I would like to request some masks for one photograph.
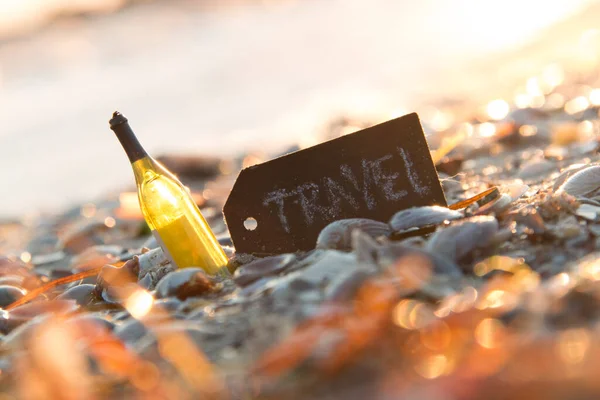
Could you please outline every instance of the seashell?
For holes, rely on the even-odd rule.
[[[137,276],[132,272],[130,268],[126,267],[127,263],[122,267],[117,267],[110,265],[105,265],[101,270],[97,278],[94,294],[109,303],[119,303],[119,290],[126,286],[137,282]]]
[[[501,188],[501,192],[510,196],[513,201],[516,200],[524,195],[530,190],[530,186],[524,184],[518,183],[514,183],[512,184],[506,185]]]
[[[234,278],[235,283],[239,286],[242,287],[246,286],[263,277],[280,273],[294,263],[297,259],[294,254],[284,254],[256,260],[248,264],[243,265],[235,271]]]
[[[156,286],[156,297],[161,298],[176,297],[182,301],[190,297],[200,296],[211,292],[215,290],[215,284],[206,274],[202,268],[187,268],[175,271],[169,273],[160,280]]]
[[[160,247],[158,247],[142,254],[137,257],[139,264],[139,274],[141,275],[160,267],[165,266],[170,263],[170,262]]]
[[[477,216],[455,223],[448,227],[438,230],[430,239],[427,244],[427,250],[434,254],[447,257],[452,260],[460,260],[476,249],[486,247],[492,240],[499,228],[496,218],[489,216]]]
[[[478,209],[475,215],[482,215],[492,213],[499,214],[507,210],[514,201],[514,200],[510,195],[506,194],[501,194],[498,198],[491,202],[486,204]]]
[[[354,229],[359,229],[370,236],[374,238],[382,236],[388,236],[392,233],[389,225],[375,220],[360,218],[354,218],[350,219],[344,219],[335,221],[326,226],[320,233],[317,239],[316,249],[331,249],[347,251],[351,250],[351,234]]]
[[[563,169],[560,174],[555,180],[553,186],[553,191],[556,192],[560,187],[569,177],[578,172],[590,166],[587,164],[573,164],[568,167]]]
[[[390,219],[389,224],[395,232],[401,232],[413,228],[420,228],[428,226],[441,224],[445,221],[458,219],[463,217],[463,214],[458,211],[452,210],[444,207],[436,206],[426,206],[422,207],[416,207],[404,210],[398,212]]]
[[[579,206],[575,212],[575,214],[585,219],[592,221],[597,221],[600,214],[600,207],[594,205],[588,204],[583,204]]]
[[[332,282],[342,279],[347,275],[352,274],[354,270],[361,268],[354,254],[333,250],[318,250],[310,256],[305,259],[307,267],[289,274],[283,278],[277,286],[284,287],[286,291],[293,290],[300,290],[300,288],[325,288]]]
[[[584,197],[600,189],[600,166],[592,166],[581,170],[568,177],[556,192],[558,194],[563,193],[563,192],[575,197],[582,196]]]
[[[95,292],[95,285],[89,284],[82,284],[77,286],[70,288],[58,296],[57,295],[57,299],[62,299],[75,300],[78,305],[88,305],[96,299]]]
[[[169,273],[176,270],[176,268],[168,259],[160,247],[159,247],[134,258],[137,262],[139,266],[137,278],[145,289],[152,290],[163,277]],[[126,263],[124,267],[128,264]]]

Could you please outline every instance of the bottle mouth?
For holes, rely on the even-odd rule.
[[[118,111],[115,111],[112,117],[109,122],[110,126],[110,128],[114,130],[115,127],[124,123],[127,123],[128,121],[126,117]]]

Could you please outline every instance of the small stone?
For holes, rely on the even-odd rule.
[[[577,209],[575,213],[579,216],[585,219],[592,221],[597,221],[600,214],[600,207],[588,204],[581,204]]]
[[[95,290],[96,286],[92,284],[82,284],[77,286],[70,288],[58,296],[57,299],[75,300],[78,305],[84,306],[94,302],[97,298],[95,294]]]
[[[203,269],[199,268],[187,268],[171,272],[161,279],[156,286],[156,294],[157,298],[161,298],[176,297],[182,301],[190,297],[202,296],[215,290],[215,285],[211,279],[206,275]]]

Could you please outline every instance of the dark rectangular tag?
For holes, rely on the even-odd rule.
[[[414,113],[351,134],[244,169],[239,175],[224,208],[224,214],[236,251],[244,253],[280,253],[314,249],[319,232],[332,221],[347,218],[369,218],[385,222],[397,211],[415,206],[436,205],[447,206],[446,202],[418,116]],[[252,217],[257,222],[255,230],[246,229],[243,222]]]

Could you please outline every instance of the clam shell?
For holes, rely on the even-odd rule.
[[[438,206],[426,206],[422,207],[416,207],[404,210],[398,212],[390,219],[389,224],[395,232],[400,232],[412,228],[421,228],[426,226],[443,224],[442,223],[447,220],[455,220],[463,217],[463,214],[458,211]]]
[[[485,205],[478,209],[476,214],[480,215],[492,213],[499,214],[507,210],[514,201],[514,200],[510,195],[506,194],[502,194],[502,195],[493,201]]]
[[[157,268],[169,264],[170,262],[160,247],[158,247],[140,255],[138,258],[139,262],[139,270],[140,276],[146,272]]]
[[[594,205],[588,204],[583,204],[578,207],[578,208],[575,213],[579,216],[585,219],[592,221],[597,221],[600,214],[600,207]]]
[[[563,192],[575,197],[588,195],[597,190],[600,189],[600,166],[591,166],[591,167],[580,170],[565,180],[565,181],[560,187],[557,192],[559,194]]]
[[[553,186],[553,191],[556,192],[565,181],[570,177],[576,173],[580,171],[589,167],[588,165],[584,164],[573,164],[568,167],[562,170],[560,175],[555,179]]]
[[[471,253],[475,249],[487,246],[492,240],[499,228],[496,218],[489,216],[477,216],[456,223],[450,226],[437,231],[430,239],[427,244],[427,249],[432,253],[438,255],[445,256],[452,260],[459,260]]]
[[[388,236],[392,233],[389,225],[375,220],[359,218],[352,218],[335,221],[326,226],[320,233],[317,239],[316,249],[331,249],[347,251],[351,250],[352,246],[352,239],[351,235],[353,230],[358,229],[370,236],[370,237],[375,238],[382,236]]]

